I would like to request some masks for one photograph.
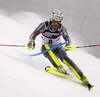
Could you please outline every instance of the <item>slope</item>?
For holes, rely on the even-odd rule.
[[[32,54],[40,51],[40,37],[37,37],[36,42],[36,49],[32,50],[34,51],[29,51],[25,48],[20,48],[4,47],[0,47],[0,92],[1,90],[0,96],[3,97],[42,97],[40,96],[45,97],[62,97],[60,96],[67,97],[65,96],[72,97],[76,96],[79,97],[98,97],[100,96],[99,92],[100,84],[99,85],[100,79],[99,77],[100,73],[99,69],[100,67],[100,60],[86,53],[79,50],[75,50],[71,52],[68,52],[69,57],[71,57],[78,65],[83,71],[86,76],[87,76],[91,83],[95,85],[95,90],[94,88],[95,93],[92,93],[87,90],[86,87],[83,86],[80,81],[75,78],[72,79],[68,78],[62,78],[49,74],[44,71],[45,66],[49,65],[50,67],[51,65],[48,60],[43,57],[43,55],[38,56],[34,57],[30,57],[23,55],[20,54],[20,52],[30,54]],[[37,15],[33,13],[29,13],[25,12],[21,14],[23,14],[23,18],[20,19],[19,13],[18,16],[9,18],[3,15],[0,16],[0,28],[1,26],[0,33],[0,43],[9,44],[25,44],[28,42],[28,38],[30,34],[31,34],[33,30],[41,21],[40,17]],[[26,16],[27,14],[29,20],[34,19],[34,25],[33,23],[29,28],[23,20],[25,20],[24,15]],[[64,67],[69,71],[67,67],[65,65]],[[31,28],[33,24],[34,26],[35,27]]]

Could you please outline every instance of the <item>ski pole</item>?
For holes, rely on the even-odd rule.
[[[100,46],[100,44],[96,44],[98,45],[92,45],[82,46],[74,47],[77,48],[82,48],[89,47],[93,47]]]
[[[12,45],[0,44],[0,46],[5,46],[16,47],[26,47],[26,45]]]
[[[35,56],[43,54],[49,51],[61,46],[67,43],[68,42],[64,42],[51,48],[46,50],[39,53],[34,54],[30,55],[27,56]]]

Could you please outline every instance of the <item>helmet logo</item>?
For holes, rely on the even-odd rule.
[[[63,14],[59,11],[53,11],[51,17],[51,22],[53,20],[58,21],[62,21],[63,19]]]

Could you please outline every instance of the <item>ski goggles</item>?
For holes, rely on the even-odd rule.
[[[52,20],[52,23],[55,24],[59,24],[60,26],[61,22],[62,21],[58,21]]]

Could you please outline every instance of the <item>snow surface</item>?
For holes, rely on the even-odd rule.
[[[91,84],[93,84],[95,87],[91,93],[86,87],[82,85],[82,82],[75,77],[73,78],[61,78],[45,72],[44,68],[47,66],[52,66],[50,62],[42,55],[31,57],[23,55],[20,53],[30,54],[34,54],[40,52],[41,42],[40,36],[38,36],[36,40],[36,47],[35,49],[30,51],[23,47],[0,47],[0,97],[100,97],[100,60],[93,56],[87,53],[80,50],[81,49],[76,49],[68,52],[69,57],[77,64],[88,78]],[[29,36],[35,28],[42,20],[37,14],[33,13],[25,12],[21,12],[23,13],[17,13],[13,15],[8,17],[3,14],[0,14],[0,43],[3,44],[16,44],[25,45],[27,44],[29,40],[28,41]],[[68,68],[64,65],[63,65],[66,69],[66,70],[70,72]]]

